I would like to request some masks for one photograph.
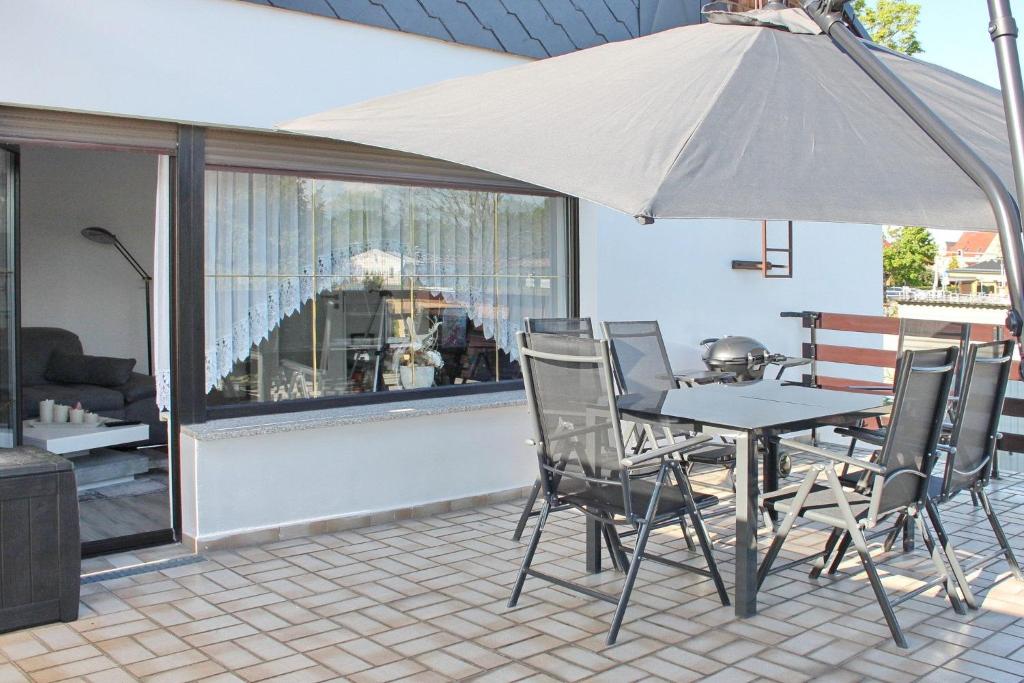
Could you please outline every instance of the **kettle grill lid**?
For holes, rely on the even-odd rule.
[[[760,342],[750,337],[742,336],[726,336],[710,344],[705,353],[704,357],[705,361],[724,362],[742,362],[746,364],[749,354],[760,355],[768,355],[768,349]]]

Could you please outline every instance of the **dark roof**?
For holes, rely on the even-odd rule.
[[[699,22],[702,0],[243,0],[250,2],[437,38],[442,40],[536,58],[554,56],[597,45],[631,38],[678,26]]]
[[[1001,260],[993,259],[976,263],[956,270],[961,271],[969,272],[973,271],[978,272],[1001,272],[1002,268],[1002,264]]]

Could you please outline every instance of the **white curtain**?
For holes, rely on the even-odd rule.
[[[564,203],[559,198],[357,183],[224,171],[206,172],[206,389],[214,389],[278,324],[317,294],[360,282],[369,275],[396,287],[417,286],[465,308],[470,319],[514,359],[517,355],[515,336],[523,318],[564,315]]]
[[[169,348],[171,336],[170,322],[171,318],[169,290],[170,280],[169,242],[170,238],[170,198],[169,157],[161,154],[157,159],[157,180],[155,210],[154,245],[154,269],[152,293],[152,315],[154,372],[158,407],[162,412],[170,409],[170,355]]]

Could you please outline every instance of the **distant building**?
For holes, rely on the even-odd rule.
[[[1007,292],[1005,271],[1001,259],[989,259],[991,260],[979,261],[967,266],[951,269],[948,273],[949,282],[957,287],[958,291],[963,294],[986,294],[1003,295]]]
[[[956,242],[946,243],[946,257],[951,260],[955,257],[957,267],[961,268],[985,261],[1001,258],[1001,247],[997,234],[990,232],[964,232]]]

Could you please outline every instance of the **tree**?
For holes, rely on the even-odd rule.
[[[909,0],[875,0],[870,7],[866,0],[855,0],[854,8],[859,18],[871,35],[874,42],[910,56],[924,51],[916,35],[921,5]]]
[[[889,243],[883,248],[883,270],[887,286],[902,286],[921,287],[930,286],[931,282],[930,268],[934,263],[937,253],[937,245],[927,228],[912,226],[893,229],[888,235]]]

